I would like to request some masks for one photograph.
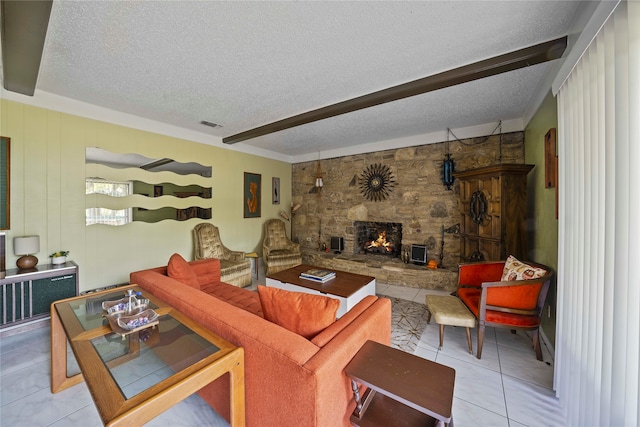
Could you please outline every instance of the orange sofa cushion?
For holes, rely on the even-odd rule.
[[[206,284],[213,282],[217,282],[221,281],[221,263],[220,259],[210,258],[209,259],[205,259],[188,262],[198,279],[201,289]]]
[[[167,268],[167,272],[168,276],[178,281],[196,289],[200,289],[200,283],[195,272],[186,260],[181,255],[174,253],[170,258]]]
[[[298,292],[292,292],[272,287],[258,286],[258,290],[264,318],[306,338],[311,339],[335,321],[340,302],[336,299],[319,295],[315,295]]]
[[[217,298],[225,302],[254,314],[260,317],[264,317],[260,301],[259,295],[255,292],[219,281],[215,281],[207,283],[201,283],[201,291]]]

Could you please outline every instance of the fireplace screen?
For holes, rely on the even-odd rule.
[[[356,241],[355,253],[360,253],[376,255],[383,255],[393,257],[397,257],[401,254],[402,231],[402,223],[380,222],[373,222],[355,221]]]

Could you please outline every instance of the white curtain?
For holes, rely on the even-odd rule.
[[[637,426],[640,422],[640,108],[640,1],[620,2],[575,66],[558,92],[559,211],[558,303],[556,346],[555,388],[569,426]]]

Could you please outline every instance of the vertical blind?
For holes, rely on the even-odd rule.
[[[559,209],[558,307],[556,347],[555,389],[570,426],[637,426],[640,422],[640,89],[640,1],[621,2],[605,23],[575,66],[558,92]]]

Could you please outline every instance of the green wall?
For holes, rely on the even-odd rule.
[[[0,100],[0,135],[11,138],[11,228],[7,232],[7,267],[14,267],[16,258],[12,250],[12,237],[35,234],[40,236],[40,251],[37,255],[42,265],[49,262],[48,255],[58,250],[70,250],[70,258],[80,265],[80,291],[114,284],[127,283],[130,271],[166,264],[172,253],[178,252],[187,259],[193,258],[191,229],[202,220],[194,219],[179,221],[168,220],[155,223],[134,222],[125,226],[85,225],[85,208],[91,206],[93,198],[85,195],[84,176],[93,176],[89,165],[85,165],[85,147],[97,147],[120,153],[136,152],[151,158],[170,158],[183,163],[195,161],[213,167],[213,176],[204,180],[212,189],[212,198],[202,202],[213,209],[211,223],[218,225],[224,245],[234,250],[261,252],[262,226],[267,219],[278,217],[278,212],[291,204],[291,167],[289,163],[102,122],[7,100]],[[243,172],[262,174],[262,214],[260,218],[243,219]],[[148,209],[160,208],[169,203],[181,209],[192,204],[185,198],[174,202],[164,198],[157,198],[148,202]],[[279,177],[282,197],[278,206],[271,203],[271,177]]]
[[[556,100],[549,91],[542,104],[525,129],[525,163],[537,165],[528,176],[528,235],[529,259],[551,267],[557,272],[558,256],[558,221],[556,217],[556,188],[545,188],[544,178],[545,174],[544,142],[545,136],[551,128],[557,128],[557,105]],[[554,276],[549,292],[543,315],[542,326],[544,333],[554,347],[555,345],[556,313],[556,284]]]

